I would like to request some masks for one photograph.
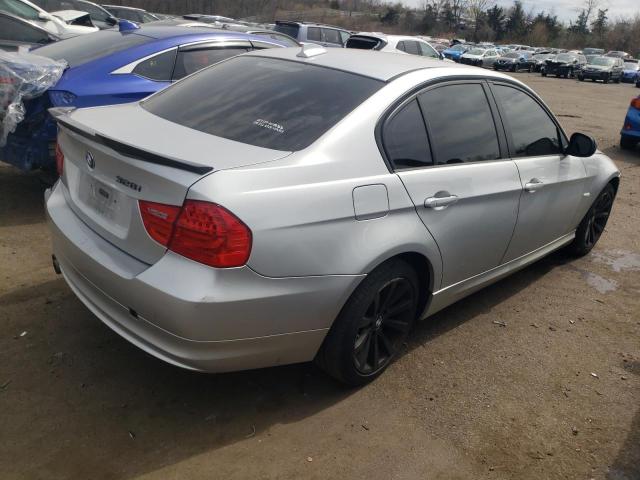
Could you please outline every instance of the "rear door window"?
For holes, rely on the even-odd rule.
[[[324,37],[324,41],[328,43],[334,43],[332,44],[342,45],[341,39],[339,33],[339,31],[334,29],[323,28],[322,30]]]
[[[141,106],[150,112],[167,120],[199,131],[248,144],[284,151],[296,151],[307,147],[385,84],[381,81],[345,72],[309,64],[261,57],[241,56],[216,65],[186,79],[142,102]]]
[[[478,83],[448,85],[430,90],[419,95],[419,102],[429,130],[429,134],[436,164],[440,165],[493,160],[500,158],[500,152],[497,134],[492,113],[483,86]]]
[[[404,47],[405,47],[404,51],[409,54],[416,55],[421,55],[421,53],[419,47],[418,42],[414,41],[404,41]]]
[[[321,29],[318,27],[308,27],[307,30],[307,39],[310,41],[318,41],[318,42],[322,41]]]
[[[557,127],[544,109],[529,95],[515,88],[503,85],[494,85],[493,90],[502,112],[507,129],[510,133],[512,146],[511,157],[522,157],[552,155],[559,155],[562,149],[559,139],[559,132]]]
[[[154,56],[138,64],[131,73],[133,73],[148,79],[158,81],[171,81],[176,58],[177,49],[173,49]]]
[[[178,80],[186,76],[196,72],[204,68],[229,58],[249,51],[249,47],[216,47],[210,48],[182,50],[178,52],[173,75],[173,80]]]
[[[49,37],[47,33],[35,27],[31,26],[25,22],[21,22],[12,18],[0,17],[0,30],[2,33],[2,39],[14,42],[21,42],[34,44],[41,43],[46,43],[49,41]]]
[[[395,169],[407,169],[433,165],[424,121],[417,100],[415,99],[404,106],[387,120],[383,128],[383,143],[388,159]]]

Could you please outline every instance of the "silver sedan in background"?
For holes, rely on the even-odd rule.
[[[465,296],[563,247],[572,255],[588,254],[603,231],[618,187],[619,171],[587,135],[575,134],[570,139],[540,98],[524,84],[503,74],[413,56],[344,49],[326,50],[311,44],[300,49],[275,49],[249,53],[214,65],[138,103],[57,113],[60,128],[56,153],[61,178],[47,194],[46,205],[53,240],[54,266],[82,302],[109,327],[147,352],[180,367],[213,373],[315,360],[327,372],[346,384],[360,385],[372,380],[395,359],[415,321],[429,316]]]

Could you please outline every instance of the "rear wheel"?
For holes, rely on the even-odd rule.
[[[583,75],[579,75],[578,77],[579,81],[584,81],[585,79]]]
[[[352,386],[364,385],[379,376],[396,357],[413,325],[417,314],[419,281],[415,270],[402,260],[392,260],[380,266],[365,278],[352,295],[331,328],[316,358],[316,363],[330,375],[342,382]]]
[[[625,150],[634,150],[637,144],[638,144],[638,140],[636,138],[622,135],[620,139],[620,147]]]
[[[608,184],[598,196],[585,216],[577,228],[576,235],[573,241],[566,249],[568,253],[576,257],[583,256],[590,252],[597,242],[604,230],[610,214],[615,195],[615,191],[612,185]]]
[[[544,71],[542,71],[541,74],[542,77],[546,77],[547,75],[548,74]]]
[[[607,73],[603,79],[603,83],[608,84],[610,79],[609,75]]]

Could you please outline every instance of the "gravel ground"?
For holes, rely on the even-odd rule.
[[[297,478],[437,479],[502,478],[640,479],[640,152],[624,153],[617,146],[619,132],[629,100],[640,92],[629,85],[605,85],[517,74],[541,94],[569,132],[580,131],[596,136],[601,149],[611,156],[623,173],[622,183],[606,233],[590,256],[570,262],[556,254],[456,304],[418,326],[403,356],[375,383],[359,390],[344,390],[309,364],[222,375],[202,375],[179,370],[146,355],[107,329],[79,302],[51,268],[49,237],[43,215],[43,189],[36,175],[26,175],[5,166],[0,170],[0,479],[194,479]]]

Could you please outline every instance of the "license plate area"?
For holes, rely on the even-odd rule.
[[[116,190],[94,178],[88,176],[83,183],[85,187],[84,195],[81,195],[85,201],[86,205],[103,217],[110,220],[114,220],[121,205],[121,194]]]

